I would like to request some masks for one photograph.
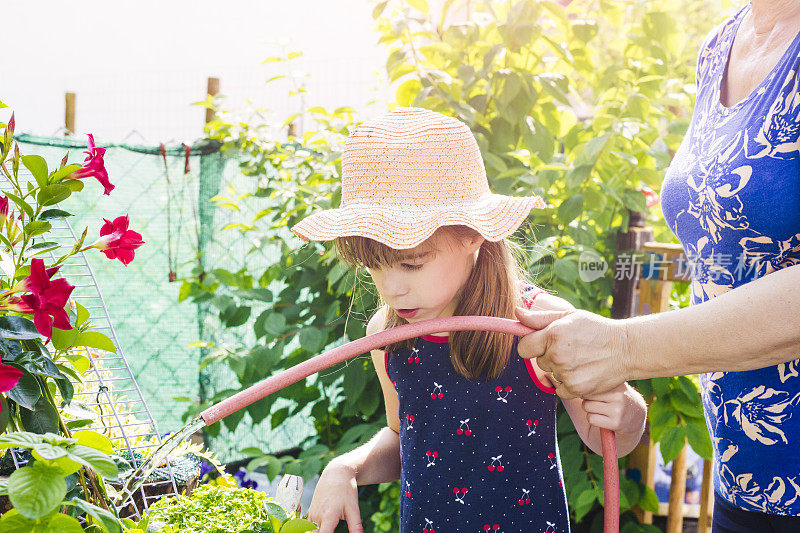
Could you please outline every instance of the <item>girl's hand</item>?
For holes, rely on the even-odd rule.
[[[610,391],[582,399],[582,405],[588,424],[595,427],[609,429],[616,432],[619,437],[627,435],[635,435],[637,440],[642,434],[647,411],[647,406],[642,396],[626,382]]]
[[[319,525],[318,533],[333,533],[340,520],[347,520],[349,533],[364,533],[358,502],[358,495],[355,471],[350,467],[334,460],[330,462],[323,472],[316,486],[307,515],[307,519]]]

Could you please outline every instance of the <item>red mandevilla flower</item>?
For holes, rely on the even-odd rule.
[[[87,134],[89,138],[87,150],[83,152],[87,154],[83,167],[68,176],[71,179],[81,179],[87,177],[94,177],[104,186],[104,195],[108,195],[116,187],[110,183],[108,174],[105,168],[104,161],[105,148],[94,146],[93,134]]]
[[[4,308],[20,312],[34,313],[34,324],[38,332],[50,340],[53,326],[63,330],[71,330],[72,326],[69,322],[67,313],[64,308],[71,293],[75,287],[71,285],[63,278],[51,280],[52,276],[59,270],[61,266],[45,269],[43,260],[35,257],[31,262],[31,274],[16,285],[15,289],[29,291],[20,297],[12,296]]]
[[[659,204],[660,200],[659,195],[649,187],[644,186],[637,190],[639,190],[644,194],[646,203],[646,208],[649,209]]]
[[[111,221],[104,219],[105,223],[100,230],[101,238],[96,241],[91,247],[98,248],[110,259],[118,259],[127,266],[134,258],[134,251],[139,247],[144,244],[139,233],[128,229],[129,223],[129,219],[127,215],[123,215]]]
[[[9,201],[8,197],[4,195],[0,199],[0,225],[2,225],[2,222],[6,220],[8,216],[9,210]]]
[[[22,376],[23,372],[12,366],[0,363],[0,392],[6,392],[14,388],[19,380]]]

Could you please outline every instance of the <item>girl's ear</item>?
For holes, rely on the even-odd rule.
[[[469,253],[473,253],[477,251],[482,245],[485,239],[481,234],[477,234],[469,239],[464,243]]]

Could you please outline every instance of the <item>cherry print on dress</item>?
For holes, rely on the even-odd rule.
[[[468,418],[464,420],[460,420],[460,425],[458,429],[457,427],[456,434],[459,435],[469,436],[472,434],[472,430],[469,427],[468,423],[470,419]]]
[[[539,420],[534,420],[528,419],[526,422],[526,426],[528,426],[528,432],[527,436],[529,437],[535,434],[536,434],[536,429],[539,424]]]
[[[508,404],[507,398],[509,394],[512,390],[512,386],[501,387],[503,386],[496,386],[494,390],[498,394],[497,400]]]
[[[465,503],[463,499],[468,492],[470,490],[466,487],[454,487],[452,492],[456,495],[455,500],[456,501],[462,504],[464,504]]]
[[[429,450],[427,450],[426,453],[427,460],[428,462],[426,467],[430,467],[435,466],[436,460],[439,457],[438,452]]]
[[[406,485],[406,489],[404,492],[404,494],[405,496],[410,498],[411,497],[410,484],[407,480],[405,483]]]
[[[503,472],[504,468],[501,460],[502,454],[495,457],[490,458],[492,459],[491,463],[486,468],[491,472],[495,471],[499,472]]]
[[[419,349],[418,348],[414,348],[411,354],[408,358],[408,363],[420,363],[420,358],[418,355],[414,355],[419,353]]]
[[[424,519],[426,523],[424,528],[423,529],[423,533],[435,533],[436,531],[431,520],[424,518]]]
[[[431,393],[431,398],[434,399],[439,398],[437,399],[442,399],[444,395],[442,385],[439,384],[434,381],[434,387],[432,392]]]
[[[518,501],[518,505],[520,506],[524,505],[529,504],[531,503],[530,492],[530,490],[525,489],[521,489],[523,493],[521,497]]]
[[[407,430],[413,429],[413,423],[415,419],[415,416],[410,414],[406,414],[406,418],[407,422],[406,429]]]
[[[555,523],[546,520],[547,526],[547,528],[544,533],[555,533],[556,531],[556,527]]]
[[[548,459],[550,463],[550,468],[551,470],[557,467],[557,464],[554,453],[550,452],[549,454],[548,452]]]
[[[484,531],[499,531],[501,527],[497,524],[486,524],[482,527]]]

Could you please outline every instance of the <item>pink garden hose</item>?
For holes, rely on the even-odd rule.
[[[200,416],[207,426],[267,396],[320,371],[351,358],[399,341],[444,331],[484,330],[511,334],[521,337],[535,331],[514,320],[493,317],[475,316],[456,316],[427,320],[400,326],[361,338],[325,352],[293,367],[268,378],[244,390],[201,412]],[[619,490],[618,465],[615,436],[612,431],[601,428],[601,436],[604,470],[605,513],[604,520],[604,533],[617,533],[619,529]]]

